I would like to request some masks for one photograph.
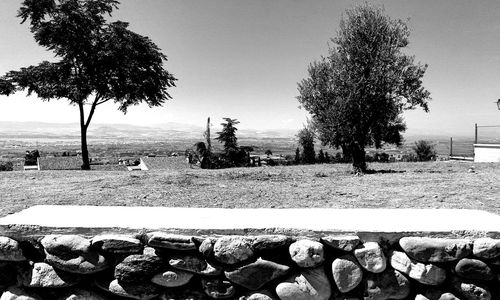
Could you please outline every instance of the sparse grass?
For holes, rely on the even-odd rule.
[[[74,205],[162,206],[245,208],[287,208],[291,207],[372,208],[459,208],[480,209],[500,214],[500,164],[475,164],[468,162],[430,162],[426,163],[411,163],[369,164],[374,173],[360,176],[351,173],[351,165],[345,164],[286,166],[213,170],[189,169],[175,172],[159,171],[132,172],[116,171],[50,171],[28,172],[0,172],[0,217],[34,205],[47,204]],[[469,172],[471,165],[475,165],[474,172]]]

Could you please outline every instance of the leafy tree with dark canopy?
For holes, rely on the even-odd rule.
[[[329,55],[310,64],[308,69],[309,77],[301,81],[298,85],[299,94],[298,99],[302,106],[310,113],[319,137],[323,144],[342,149],[346,157],[351,156],[355,172],[364,172],[368,169],[365,160],[365,147],[370,146],[380,147],[384,143],[402,144],[401,132],[405,130],[406,126],[401,116],[403,110],[421,107],[427,112],[430,93],[422,86],[422,79],[428,66],[413,62],[415,58],[402,52],[408,46],[410,32],[405,22],[398,19],[392,19],[386,15],[384,9],[365,4],[346,11],[340,24],[340,28],[329,50]]]
[[[414,150],[417,157],[418,161],[427,161],[434,160],[436,157],[437,153],[435,149],[435,147],[431,142],[423,140],[417,140],[412,148]]]
[[[315,136],[314,131],[310,123],[303,128],[299,131],[297,135],[299,143],[303,148],[301,161],[306,164],[314,164],[316,161],[316,157],[314,147],[314,140]]]
[[[81,169],[90,169],[89,155],[87,145],[87,131],[97,106],[112,100],[117,104],[120,111],[126,113],[129,106],[144,102],[151,107],[160,106],[171,97],[166,89],[175,86],[175,77],[163,68],[163,63],[167,59],[156,44],[146,37],[128,30],[128,23],[120,21],[108,22],[105,17],[118,7],[119,1],[113,0],[24,0],[18,14],[23,23],[29,21],[31,31],[38,44],[54,52],[59,61],[53,62],[44,61],[37,65],[23,68],[17,71],[10,71],[0,81],[0,92],[7,95],[20,90],[27,90],[28,94],[34,93],[45,102],[54,99],[67,99],[70,104],[78,107],[81,132],[81,143],[83,164]],[[85,112],[85,105],[90,105],[89,111]]]

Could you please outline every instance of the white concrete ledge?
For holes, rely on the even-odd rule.
[[[106,229],[139,230],[165,230],[183,232],[220,232],[221,234],[235,232],[257,232],[268,233],[271,229],[275,232],[283,232],[301,230],[310,232],[353,233],[365,232],[376,233],[382,232],[389,233],[470,232],[493,233],[497,237],[500,233],[500,215],[477,210],[445,209],[323,209],[319,208],[303,209],[238,209],[147,207],[102,206],[64,206],[44,205],[35,206],[0,219],[0,233],[11,233],[22,228],[43,228],[44,233],[56,229],[60,230],[77,229],[80,233],[97,229],[102,231]]]

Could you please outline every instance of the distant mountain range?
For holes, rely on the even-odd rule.
[[[88,130],[88,134],[89,138],[102,139],[118,139],[122,138],[139,139],[174,139],[178,140],[187,139],[202,139],[205,128],[200,126],[172,122],[164,123],[146,126],[142,126],[126,124],[91,124]],[[0,139],[11,138],[56,138],[60,139],[69,138],[79,138],[80,134],[80,128],[78,123],[55,123],[33,122],[10,122],[0,121]],[[296,130],[262,130],[242,129],[237,131],[238,137],[254,139],[257,138],[294,138],[296,134]],[[213,137],[220,128],[212,128]]]

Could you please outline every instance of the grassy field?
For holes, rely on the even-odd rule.
[[[28,172],[0,172],[0,217],[38,204],[77,205],[161,206],[240,208],[296,208],[319,207],[342,208],[446,208],[477,209],[500,213],[500,164],[474,164],[470,162],[431,162],[427,163],[406,163],[370,164],[370,168],[378,172],[361,176],[352,175],[350,165],[345,164],[275,167],[241,168],[218,170],[189,169],[177,171],[137,171],[133,172],[115,171],[50,171]],[[474,165],[474,171],[469,170]]]

